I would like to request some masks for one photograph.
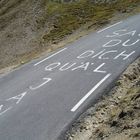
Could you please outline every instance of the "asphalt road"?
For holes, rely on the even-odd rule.
[[[140,15],[137,15],[126,20],[118,22],[96,32],[83,37],[78,40],[55,52],[46,57],[35,60],[0,78],[0,140],[50,140],[63,139],[63,133],[79,115],[102,95],[106,93],[113,85],[113,84],[118,77],[127,67],[131,63],[140,56]]]

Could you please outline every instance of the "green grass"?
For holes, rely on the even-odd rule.
[[[83,25],[89,22],[93,22],[97,27],[102,26],[102,24],[108,23],[109,19],[112,17],[114,13],[131,7],[135,7],[138,4],[140,4],[139,0],[118,0],[118,2],[117,3],[109,4],[94,4],[89,1],[85,0],[82,0],[78,2],[66,3],[61,3],[49,1],[46,1],[46,20],[50,21],[53,25],[51,28],[50,32],[46,32],[43,36],[43,40],[47,41],[48,42],[52,42],[54,41],[63,39],[65,36],[70,34],[77,29]]]

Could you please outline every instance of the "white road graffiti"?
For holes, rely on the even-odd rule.
[[[94,59],[103,60],[101,61],[107,60],[111,60],[114,64],[117,60],[122,61],[124,61],[128,59],[133,55],[135,54],[135,47],[137,47],[137,44],[140,43],[140,34],[135,30],[123,29],[121,29],[114,31],[111,33],[104,36],[105,37],[109,39],[110,40],[101,45],[101,50],[97,51],[98,50],[90,50],[88,49],[83,52],[79,52],[79,55],[74,58],[75,60],[74,62],[70,61],[71,62],[53,62],[46,64],[45,61],[67,50],[67,48],[65,48],[59,51],[40,61],[34,64],[34,66],[37,66],[44,62],[46,65],[43,69],[46,73],[51,72],[55,70],[61,72],[67,71],[68,72],[74,72],[79,70],[85,72],[89,69],[94,73],[100,73],[104,76],[103,77],[96,85],[92,85],[95,86],[75,105],[71,110],[71,112],[75,112],[97,88],[99,88],[112,74],[111,72],[107,71],[107,65],[105,62],[101,62],[98,66],[94,64]],[[34,91],[45,86],[53,80],[51,77],[42,77],[41,79],[42,83],[36,83],[33,85],[29,85],[29,89],[28,91],[24,91],[17,95],[4,100],[5,104],[11,100],[15,101],[15,104],[20,104],[23,99],[26,96],[30,93],[30,94]],[[5,107],[3,103],[0,106],[0,115],[2,115],[10,111],[14,106]],[[122,23],[122,21],[104,29],[97,32],[98,33],[100,33],[117,25],[121,23]],[[128,36],[128,38],[124,41],[123,42],[121,38],[123,36]],[[132,51],[128,51],[126,47],[132,47]],[[137,39],[133,40],[133,36],[137,36]],[[121,45],[121,49],[117,49],[118,45],[120,47]],[[87,58],[91,59],[89,60],[91,61],[86,61]],[[110,50],[107,49],[110,48],[114,48]]]

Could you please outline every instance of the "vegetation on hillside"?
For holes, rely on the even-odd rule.
[[[39,56],[42,52],[49,52],[54,50],[59,47],[64,45],[57,45],[62,39],[64,44],[73,41],[79,37],[88,33],[89,29],[96,29],[112,21],[112,17],[118,17],[115,15],[120,15],[123,17],[128,14],[128,15],[140,12],[140,0],[35,0],[0,0],[0,69],[13,65],[19,65],[24,63],[34,58]],[[72,33],[77,33],[76,35]]]
[[[53,25],[49,33],[48,31],[42,38],[48,41],[52,41],[56,40],[61,39],[67,35],[70,34],[82,25],[89,22],[92,22],[92,25],[99,27],[103,25],[108,23],[110,18],[117,12],[126,12],[129,10],[133,10],[134,7],[138,4],[140,4],[140,1],[138,0],[119,0],[115,2],[112,0],[103,3],[99,2],[100,3],[96,2],[95,4],[94,0],[79,0],[81,1],[66,3],[62,3],[58,2],[50,1],[46,3],[46,18],[50,20]]]

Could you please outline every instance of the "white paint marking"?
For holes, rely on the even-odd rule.
[[[103,47],[107,47],[105,48],[109,47],[113,47],[118,45],[123,41],[119,39],[114,39],[112,40],[111,40],[102,46]],[[113,43],[112,44],[112,42],[113,42]]]
[[[99,86],[112,75],[110,73],[108,74],[100,81],[85,95],[75,106],[71,109],[71,112],[75,112],[85,101]]]
[[[106,30],[119,24],[123,22],[121,21],[119,22],[118,22],[112,25],[101,30],[96,33],[100,33]]]
[[[49,65],[45,67],[45,71],[51,71],[61,65],[61,63],[59,62],[54,62],[56,63],[49,64]]]
[[[0,113],[0,116],[7,112],[8,111],[12,109],[12,107],[9,107],[9,108]]]
[[[16,96],[12,97],[8,99],[6,99],[6,101],[13,100],[17,100],[16,104],[19,104],[20,102],[27,93],[28,92],[24,92]]]
[[[68,48],[65,48],[55,53],[44,59],[40,61],[33,65],[36,66],[43,62],[47,60],[60,53],[67,49]]]
[[[136,39],[138,40],[136,41],[131,44],[126,44],[131,41],[130,40],[129,38],[127,41],[125,41],[122,45],[126,47],[128,46],[132,46],[139,42],[140,40],[140,39]]]
[[[131,36],[134,36],[136,34],[136,30],[133,30],[133,31],[128,31],[128,32],[126,32],[127,31],[127,29],[121,29],[121,30],[114,31],[112,35],[108,35],[106,37],[119,37],[119,36],[124,36],[124,35],[131,35]],[[121,32],[125,32],[125,33],[123,33],[121,34]],[[120,32],[120,33],[119,33]]]
[[[106,73],[106,71],[103,71],[99,69],[101,68],[107,63],[102,63],[102,64],[98,66],[94,71],[93,69],[93,72],[102,73]]]
[[[133,51],[129,54],[125,54],[126,51],[124,51],[122,52],[115,57],[114,59],[118,59],[120,56],[124,56],[125,58],[122,59],[125,60],[127,59],[137,51]]]
[[[48,83],[48,82],[52,80],[51,78],[45,78],[44,76],[43,80],[45,80],[45,82],[35,87],[30,86],[29,88],[32,90],[35,90],[43,86]]]

